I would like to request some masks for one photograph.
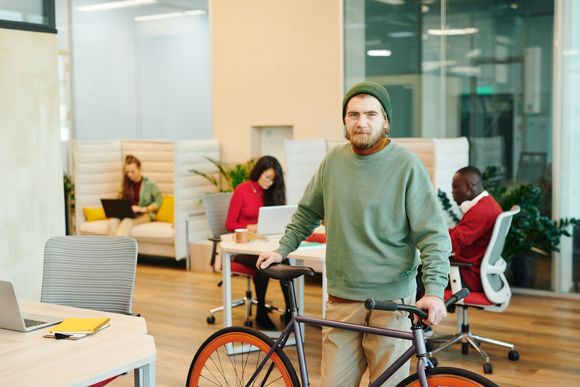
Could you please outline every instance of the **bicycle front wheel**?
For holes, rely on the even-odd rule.
[[[242,327],[230,327],[219,330],[207,339],[198,350],[193,360],[189,370],[187,382],[187,387],[200,386],[244,386],[254,376],[259,365],[275,343],[267,336],[261,332],[253,329]],[[282,386],[299,386],[299,382],[295,371],[291,363],[282,350],[277,349],[268,360],[265,365],[256,376],[253,385]]]
[[[498,387],[498,385],[486,378],[473,372],[457,368],[447,367],[437,367],[426,370],[427,379],[429,387],[443,386],[448,387]],[[398,387],[420,387],[418,376],[416,373],[411,375],[396,386]]]

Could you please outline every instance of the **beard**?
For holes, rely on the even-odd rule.
[[[366,134],[359,134],[355,133],[350,135],[347,129],[346,134],[346,138],[350,141],[351,145],[358,149],[367,149],[371,148],[381,140],[385,136],[385,131],[381,131],[373,132]]]

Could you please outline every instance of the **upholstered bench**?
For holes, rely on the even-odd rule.
[[[201,196],[216,189],[202,178],[193,174],[190,169],[212,170],[216,168],[205,157],[219,159],[219,143],[215,140],[164,141],[115,140],[111,141],[73,141],[73,173],[75,185],[76,223],[77,235],[107,235],[109,231],[108,222],[104,217],[100,202],[100,198],[115,198],[120,188],[122,177],[123,160],[126,154],[133,154],[142,161],[142,173],[156,182],[164,197],[164,202],[158,214],[158,221],[138,225],[134,227],[131,234],[138,242],[139,254],[174,258],[180,260],[189,257],[187,241],[201,241],[211,235],[201,203]],[[188,224],[189,238],[186,234],[186,219],[193,214],[200,214]],[[161,217],[164,210],[169,213]]]

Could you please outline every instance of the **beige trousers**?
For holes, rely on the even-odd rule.
[[[323,344],[322,349],[322,361],[321,366],[322,386],[330,386],[359,387],[362,377],[368,366],[370,381],[374,381],[385,369],[411,346],[411,341],[399,339],[348,331],[335,328],[324,327],[322,331]],[[387,312],[374,310],[370,311],[366,310],[363,302],[345,302],[327,301],[326,306],[326,319],[364,325],[410,331],[410,320],[406,312]],[[393,386],[404,379],[409,373],[410,362],[406,362],[383,386]],[[415,296],[413,295],[401,300],[395,300],[395,302],[409,304],[414,303]]]
[[[113,218],[109,219],[108,230],[109,235],[120,236],[130,236],[132,228],[136,225],[151,222],[151,220],[148,214],[144,214],[134,218],[124,218],[121,222],[121,220],[117,218]]]

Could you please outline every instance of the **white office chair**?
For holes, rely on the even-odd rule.
[[[452,336],[428,339],[429,344],[443,343],[431,351],[430,355],[447,348],[456,343],[462,343],[462,354],[467,355],[471,345],[485,360],[483,367],[484,373],[489,374],[493,372],[490,358],[481,347],[481,343],[487,343],[509,348],[508,357],[511,361],[519,360],[519,354],[514,344],[475,335],[470,330],[468,319],[468,308],[476,308],[482,310],[496,312],[503,312],[509,304],[511,297],[510,287],[504,274],[506,267],[506,262],[501,256],[509,229],[513,218],[520,210],[519,206],[514,206],[509,210],[500,214],[496,220],[490,241],[482,260],[480,269],[483,288],[483,292],[472,292],[463,300],[457,303],[458,332]],[[462,286],[459,268],[471,265],[452,261],[451,265],[450,280],[451,290],[445,290],[446,299],[452,294],[460,290]]]

